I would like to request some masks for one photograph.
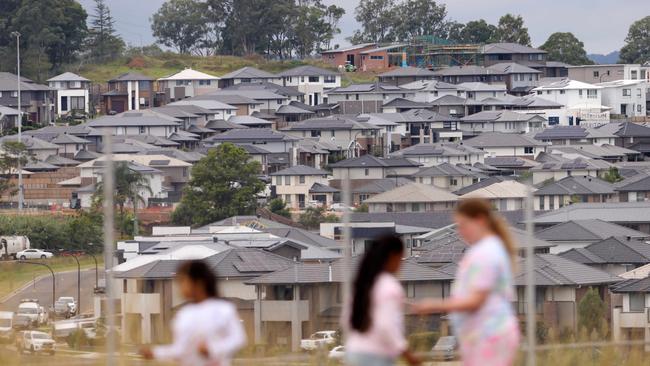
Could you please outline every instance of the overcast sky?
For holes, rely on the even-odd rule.
[[[570,31],[583,41],[588,53],[608,53],[618,49],[622,46],[630,24],[639,19],[650,14],[650,1],[646,0],[464,0],[438,1],[447,5],[448,18],[463,22],[482,18],[491,23],[497,23],[500,16],[508,12],[522,15],[531,35],[533,46],[540,46],[551,33],[559,31]],[[108,0],[108,4],[116,21],[116,28],[126,41],[134,45],[154,43],[150,28],[149,18],[166,0]],[[354,9],[360,0],[322,0],[327,4],[336,4],[345,8],[346,13],[340,24],[342,32],[334,42],[343,45],[348,44],[345,40],[358,26],[354,18]],[[79,0],[91,12],[93,0]]]

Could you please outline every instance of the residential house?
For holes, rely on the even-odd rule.
[[[556,154],[565,158],[574,159],[581,157],[603,160],[612,163],[627,161],[635,161],[640,159],[641,154],[637,151],[616,146],[614,145],[604,144],[602,145],[580,145],[558,146],[553,146],[548,149],[549,154]]]
[[[303,103],[305,98],[305,94],[297,89],[297,87],[291,86],[283,86],[278,83],[268,82],[264,82],[261,81],[257,82],[252,82],[240,83],[224,88],[224,90],[237,90],[241,91],[252,90],[264,90],[269,91],[273,93],[287,97],[289,102],[296,102]]]
[[[650,128],[637,123],[627,122],[621,123],[610,123],[600,126],[598,129],[606,133],[610,133],[616,135],[615,145],[638,151],[646,156],[650,156]]]
[[[140,111],[131,111],[109,116],[103,116],[85,123],[86,126],[100,130],[107,129],[114,135],[149,135],[166,138],[173,133],[178,131],[182,121],[178,119],[158,113],[142,110]]]
[[[641,172],[633,176],[628,177],[621,181],[614,183],[614,188],[616,192],[618,192],[620,202],[625,202],[646,201],[650,200],[650,174]]]
[[[505,82],[508,92],[513,95],[527,95],[537,84],[543,72],[516,62],[506,62],[504,63],[499,63],[489,66],[488,69],[499,75],[503,75],[503,80],[498,80]]]
[[[234,107],[238,106],[228,101],[229,96],[235,96],[235,98],[239,98],[243,97],[249,108],[249,114],[253,114],[255,112],[259,112],[271,114],[278,110],[281,106],[289,104],[289,97],[271,91],[266,89],[233,89],[223,89],[197,97],[196,99],[207,99],[216,100]],[[250,104],[249,100],[255,101]],[[222,98],[226,95],[226,99]]]
[[[547,120],[542,116],[534,114],[527,114],[505,110],[500,110],[492,111],[488,110],[465,116],[460,119],[459,128],[463,131],[475,135],[487,132],[499,132],[513,134],[528,133],[526,132],[540,131],[546,126]]]
[[[468,114],[466,110],[467,99],[462,97],[448,94],[449,95],[444,95],[430,102],[432,109],[442,114],[449,115],[455,117],[460,118]]]
[[[21,94],[21,106],[18,106],[18,92],[17,83],[18,79],[16,75],[6,72],[0,72],[0,105],[11,108],[20,110],[26,115],[26,119],[38,124],[46,124],[54,121],[54,112],[52,108],[55,96],[55,90],[47,86],[38,84],[32,80],[22,77],[20,82]]]
[[[302,165],[296,165],[270,174],[272,178],[272,189],[277,197],[282,199],[291,209],[299,210],[318,204],[327,207],[333,203],[333,194],[339,191],[328,186],[328,172],[320,169]]]
[[[154,80],[151,78],[136,72],[128,72],[108,81],[108,91],[102,95],[104,106],[103,112],[106,114],[112,114],[150,108],[156,106],[156,91],[154,88]]]
[[[24,144],[27,151],[35,160],[40,161],[45,161],[49,156],[58,154],[60,146],[41,139],[36,137],[34,137],[27,135],[23,135],[20,141]],[[17,134],[8,136],[0,137],[0,146],[6,142],[17,142],[18,140]]]
[[[505,84],[489,84],[481,82],[464,82],[457,85],[459,89],[465,90],[465,97],[470,100],[482,101],[488,98],[500,98],[508,96],[507,89]]]
[[[636,240],[647,239],[650,235],[624,226],[598,219],[582,219],[578,218],[555,224],[536,231],[535,237],[542,239],[555,244],[551,249],[551,253],[556,254],[566,252],[572,249],[579,249],[604,240],[610,237],[628,237]]]
[[[571,79],[593,84],[619,80],[649,80],[650,76],[650,72],[648,67],[640,64],[596,64],[594,65],[588,65],[570,66],[568,69],[568,77]]]
[[[344,47],[321,51],[321,58],[332,67],[335,67],[341,69],[347,65],[351,65],[361,70],[363,66],[362,61],[361,52],[377,48],[377,43],[362,43],[348,47]]]
[[[398,123],[403,124],[406,132],[407,146],[425,143],[448,142],[453,142],[462,140],[463,134],[460,128],[460,120],[455,117],[426,109],[413,109],[402,113],[402,119]]]
[[[378,113],[381,112],[385,103],[397,98],[413,98],[416,94],[411,90],[405,89],[399,86],[382,83],[368,83],[366,84],[353,84],[343,87],[338,87],[331,89],[326,92],[329,103],[335,103],[339,105],[340,114]]]
[[[469,186],[479,181],[481,179],[488,177],[479,173],[473,172],[461,166],[448,163],[442,163],[442,164],[426,167],[423,168],[413,175],[415,182],[425,184],[433,185],[437,187],[445,189],[452,192],[458,189]]]
[[[394,61],[390,61],[395,55],[388,53],[390,52],[405,46],[405,44],[391,44],[391,45],[369,49],[360,52],[362,65],[361,70],[365,71],[372,70],[383,71],[395,65]],[[402,57],[400,53],[400,59]]]
[[[605,161],[581,157],[573,159],[568,159],[555,154],[540,154],[538,157],[538,164],[530,169],[533,174],[533,184],[536,185],[551,180],[558,181],[568,176],[578,176],[603,177],[610,169],[613,165]]]
[[[337,88],[341,86],[341,75],[337,73],[317,67],[309,65],[299,66],[279,73],[276,75],[282,79],[282,85],[295,87],[305,95],[305,103],[312,106],[332,102],[327,100],[325,96],[327,91],[333,88]]]
[[[174,74],[158,79],[158,92],[163,93],[167,103],[208,93],[218,89],[219,87],[219,78],[190,68],[188,68]]]
[[[281,131],[297,138],[315,138],[318,142],[333,144],[337,146],[341,151],[345,151],[348,157],[357,156],[362,153],[369,152],[373,152],[375,147],[383,146],[379,132],[380,128],[371,124],[359,121],[349,116],[339,115],[334,115],[327,117],[317,117],[294,123],[283,129]]]
[[[274,272],[246,282],[256,286],[258,297],[255,303],[255,342],[260,343],[264,340],[273,344],[279,343],[288,346],[295,352],[299,350],[300,342],[307,334],[324,329],[338,329],[343,302],[342,294],[344,277],[349,273],[353,273],[360,259],[356,256],[347,267],[343,259],[328,263],[297,263],[287,269]],[[415,300],[433,296],[439,298],[448,297],[451,276],[430,268],[404,260],[397,276],[405,287],[408,298]]]
[[[573,125],[575,126],[566,126],[554,125],[534,134],[535,139],[545,142],[550,143],[554,146],[559,145],[593,145],[600,146],[605,144],[614,145],[616,141],[617,136],[607,129]]]
[[[222,101],[207,99],[190,98],[190,99],[181,100],[170,103],[164,107],[177,107],[184,108],[197,107],[210,112],[209,116],[206,116],[207,120],[206,122],[213,120],[226,120],[235,115],[237,115],[238,107],[221,102]],[[201,125],[199,122],[195,125]],[[197,113],[193,111],[189,113]]]
[[[534,209],[539,211],[554,210],[573,203],[584,202],[615,202],[619,200],[612,184],[595,177],[587,176],[576,176],[572,175],[540,187],[534,194]]]
[[[620,342],[628,340],[641,341],[646,341],[650,340],[650,331],[647,326],[648,310],[650,307],[650,279],[648,271],[648,264],[620,275],[624,280],[611,287],[610,290],[613,294],[621,296],[621,300],[619,304],[612,309],[612,324],[611,328],[614,341]]]
[[[426,80],[419,80],[399,85],[404,89],[408,89],[414,91],[415,93],[412,99],[413,101],[420,102],[429,103],[442,97],[447,96],[461,97],[465,95],[465,90],[460,88],[456,85],[436,80],[424,79]]]
[[[435,73],[425,68],[405,66],[407,67],[397,67],[378,75],[379,82],[399,86],[418,81],[434,79]]]
[[[482,66],[472,65],[461,65],[459,66],[453,66],[441,69],[434,72],[435,78],[440,81],[452,84],[458,84],[468,82],[479,82],[488,84],[497,83],[504,84],[504,75],[488,68]]]
[[[4,133],[5,131],[10,130],[18,126],[19,117],[22,113],[20,110],[7,107],[0,105],[0,133]]]
[[[650,263],[650,245],[644,239],[634,239],[630,236],[624,237],[610,236],[610,237],[593,243],[583,248],[573,248],[558,255],[564,258],[600,269],[606,272],[617,276]]]
[[[377,212],[409,212],[446,211],[451,210],[455,207],[458,200],[458,196],[440,188],[431,185],[418,183],[405,184],[394,189],[374,196],[364,201],[370,213]]]
[[[647,115],[646,104],[647,100],[648,81],[642,79],[640,80],[618,80],[599,83],[594,85],[602,87],[602,103],[607,106],[611,107],[610,113],[615,117],[619,118],[642,117]]]
[[[535,158],[541,153],[547,151],[548,143],[542,142],[532,138],[527,135],[523,134],[499,132],[484,132],[473,138],[463,141],[463,144],[475,149],[483,150],[487,155],[494,157],[523,157],[531,159]]]
[[[501,63],[508,62],[512,62],[536,68],[543,68],[547,57],[547,52],[543,50],[514,43],[490,43],[482,46],[479,52],[481,53],[483,64],[486,66],[490,66]]]
[[[403,177],[396,176],[389,178],[383,178],[372,180],[365,180],[363,183],[356,186],[351,189],[352,203],[355,207],[361,205],[364,201],[373,196],[393,189],[399,186],[412,183],[413,180]]]
[[[333,179],[329,182],[332,187],[340,188],[343,179],[349,179],[352,188],[366,184],[371,180],[375,180],[390,177],[409,177],[413,174],[418,171],[421,164],[409,159],[397,157],[393,158],[379,158],[370,154],[366,154],[359,157],[342,160],[329,165],[332,171]]]
[[[76,74],[70,72],[66,72],[47,80],[51,89],[56,89],[56,110],[57,116],[61,116],[71,112],[78,111],[86,113],[90,112],[89,106],[90,102],[89,93],[91,81],[90,80]]]
[[[394,157],[402,157],[419,163],[426,167],[439,165],[444,163],[457,164],[463,164],[472,165],[476,163],[484,163],[485,152],[464,143],[443,142],[434,144],[428,143],[420,143],[404,149],[396,151],[390,155]]]
[[[609,106],[604,106],[602,100],[602,91],[603,87],[569,79],[564,79],[556,81],[536,87],[532,91],[542,98],[562,104],[564,108],[556,110],[547,114],[549,120],[549,124],[570,125],[586,125],[597,126],[609,122],[610,114],[610,110]]]
[[[224,88],[238,84],[243,83],[268,82],[274,83],[275,82],[280,82],[281,80],[277,75],[252,67],[244,67],[221,76],[219,80],[219,87]]]
[[[478,198],[488,200],[497,211],[508,211],[521,210],[525,208],[529,188],[525,185],[514,180],[504,180],[506,181],[497,182],[480,188],[474,189],[460,196],[460,199]],[[458,194],[458,190],[454,193]]]
[[[209,93],[191,99],[194,101],[201,100],[207,100],[219,102],[226,105],[231,106],[236,108],[234,115],[243,115],[245,116],[254,114],[256,112],[260,112],[265,103],[240,94],[224,94]],[[280,104],[284,103],[284,98],[280,103]]]

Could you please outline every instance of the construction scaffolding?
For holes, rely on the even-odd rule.
[[[433,70],[454,66],[477,65],[482,65],[483,61],[480,53],[482,46],[481,44],[457,44],[448,40],[433,36],[422,36],[414,38],[406,44],[397,45],[393,48],[388,50],[389,66],[401,66],[405,64],[409,66],[432,69]]]

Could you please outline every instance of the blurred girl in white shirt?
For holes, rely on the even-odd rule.
[[[169,345],[141,349],[141,353],[145,358],[169,361],[174,361],[182,365],[215,366],[229,366],[233,355],[246,344],[246,336],[236,309],[234,305],[218,298],[216,277],[210,268],[202,261],[189,261],[181,265],[177,271],[177,279],[181,295],[189,302],[177,312],[172,325],[173,343]]]
[[[400,239],[394,236],[386,236],[372,242],[361,261],[356,278],[353,284],[353,297],[349,317],[345,313],[342,322],[348,332],[346,346],[346,364],[352,366],[389,366],[394,365],[398,357],[403,356],[411,365],[420,363],[407,349],[407,342],[404,335],[404,308],[405,294],[402,286],[396,276],[400,268],[404,247]]]

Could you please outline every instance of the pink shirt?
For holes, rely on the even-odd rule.
[[[404,307],[405,296],[403,288],[395,276],[388,273],[381,273],[377,279],[371,290],[371,327],[364,333],[360,333],[351,328],[348,321],[346,327],[348,331],[348,336],[346,344],[346,352],[365,353],[396,358],[407,349],[407,342],[404,335]]]

